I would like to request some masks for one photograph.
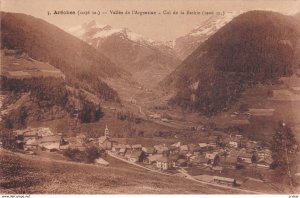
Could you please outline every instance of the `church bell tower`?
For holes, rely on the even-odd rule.
[[[110,137],[109,129],[108,128],[106,123],[105,134],[104,132],[105,137],[109,139]]]

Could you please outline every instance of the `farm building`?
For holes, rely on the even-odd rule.
[[[143,146],[142,151],[144,151],[146,155],[150,156],[155,154],[156,150],[155,151],[154,147],[144,147]]]
[[[161,154],[155,154],[150,156],[149,156],[144,159],[144,162],[148,164],[152,164],[156,163],[156,161],[160,158],[164,156]]]
[[[214,153],[206,153],[205,158],[207,159],[208,163],[209,164],[213,165],[217,165],[219,162],[219,158],[220,158],[217,152],[212,152]]]
[[[258,159],[256,163],[257,167],[262,168],[270,168],[270,166],[273,162],[272,158],[264,158],[262,159]]]
[[[239,147],[239,143],[236,141],[229,141],[229,146],[233,148],[238,148]]]
[[[23,146],[24,148],[24,150],[37,150],[39,145],[39,141],[35,139],[30,139],[26,141]]]
[[[220,184],[228,186],[235,186],[236,184],[236,180],[232,178],[222,177],[218,176],[214,176],[213,179],[214,182]]]
[[[246,163],[250,164],[255,160],[255,156],[253,154],[245,152],[240,152],[238,155],[238,161],[242,163]]]
[[[102,158],[97,158],[95,161],[95,163],[100,165],[107,166],[109,165],[109,162],[108,162]]]
[[[293,92],[295,94],[300,94],[300,87],[299,86],[297,87],[290,87],[291,92]]]
[[[155,145],[154,147],[157,153],[159,154],[163,154],[168,155],[169,153],[169,148],[167,146],[163,145]]]
[[[193,166],[194,165],[200,165],[203,164],[201,165],[206,164],[208,163],[208,159],[204,156],[206,155],[198,155],[196,156],[190,160]]]
[[[48,151],[53,151],[60,150],[60,147],[62,140],[61,136],[55,135],[51,136],[48,136],[41,138],[39,146],[43,149],[46,149]]]
[[[189,151],[188,145],[183,145],[181,146],[180,147],[180,151],[187,151],[185,152]]]
[[[133,150],[142,150],[142,145],[140,144],[136,144],[131,146]]]
[[[119,155],[120,155],[124,156],[126,153],[126,146],[125,148],[121,148],[119,151]]]
[[[265,109],[251,108],[250,110],[249,108],[249,113],[254,116],[273,116],[274,114],[275,109]]]
[[[231,120],[230,123],[232,126],[245,126],[250,125],[250,123],[248,119],[233,119],[235,120]]]
[[[230,155],[226,156],[220,156],[219,161],[219,165],[223,167],[228,168],[235,169],[237,162],[237,156],[233,155]]]
[[[169,157],[161,156],[163,157],[159,157],[156,161],[156,164],[157,168],[162,169],[160,170],[165,170],[172,169],[174,167],[175,163],[172,159],[168,158]]]
[[[129,161],[134,162],[140,162],[144,161],[145,155],[146,154],[142,151],[139,151],[135,150],[133,151],[129,154],[128,155],[126,154]]]

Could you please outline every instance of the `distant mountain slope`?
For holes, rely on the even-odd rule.
[[[178,90],[170,102],[195,111],[200,111],[207,115],[211,115],[220,111],[232,104],[239,95],[247,86],[251,86],[261,82],[272,82],[279,77],[291,74],[292,68],[296,63],[296,49],[299,38],[299,26],[292,17],[285,16],[277,13],[264,11],[251,11],[238,16],[211,37],[199,47],[173,72],[160,84],[171,90]]]
[[[118,97],[116,92],[107,86],[101,86],[105,84],[102,79],[107,77],[116,78],[121,78],[130,75],[117,67],[107,58],[99,52],[87,44],[75,37],[65,32],[57,27],[37,18],[23,14],[1,12],[1,48],[16,49],[22,52],[26,52],[32,58],[40,61],[47,62],[59,69],[65,74],[67,83],[76,84],[95,92],[104,99],[117,100]],[[110,90],[112,98],[107,97],[100,92],[103,87]]]
[[[118,66],[132,73],[140,83],[148,85],[153,85],[153,82],[159,81],[173,70],[180,62],[174,51],[169,45],[162,42],[157,42],[135,33],[125,28],[113,28],[108,25],[100,25],[94,21],[90,22],[70,29],[70,32],[74,35],[90,44],[108,57]]]
[[[223,16],[219,16],[215,15],[209,18],[203,22],[197,27],[187,34],[176,39],[174,42],[175,43],[174,48],[178,56],[182,59],[184,59],[189,55],[202,43],[215,33],[222,27],[232,20],[235,17],[242,13],[243,12],[233,12],[229,13],[229,12]]]

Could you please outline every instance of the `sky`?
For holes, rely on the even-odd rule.
[[[175,15],[163,14],[163,10],[170,11],[183,11],[185,14],[187,10],[192,11],[198,11],[202,13],[203,11],[212,12],[226,12],[236,11],[261,10],[271,10],[287,14],[293,14],[300,11],[300,0],[0,0],[2,11],[22,13],[34,16],[34,17],[41,18],[61,28],[66,30],[72,27],[77,26],[95,19],[100,24],[108,24],[115,28],[119,28],[126,27],[132,31],[145,36],[154,40],[158,40],[165,41],[172,40],[187,33],[207,19],[210,15]],[[152,11],[161,12],[161,15],[140,16],[138,15],[114,15],[110,14],[110,10],[129,11],[135,10],[142,11]],[[79,11],[94,11],[107,12],[107,14],[93,15],[53,15],[54,10],[60,11],[65,10],[78,12]],[[52,14],[48,16],[48,11]]]

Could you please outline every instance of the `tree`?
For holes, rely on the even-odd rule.
[[[278,126],[275,130],[275,132],[273,136],[272,147],[272,156],[274,161],[273,162],[272,167],[274,168],[278,168],[283,174],[287,174],[289,178],[289,182],[292,187],[293,185],[293,179],[291,173],[291,168],[290,168],[294,161],[294,157],[296,152],[297,147],[296,144],[296,140],[293,133],[291,129],[287,124],[282,121],[279,121]]]
[[[289,160],[295,152],[296,141],[291,129],[287,124],[281,121],[279,121],[278,126],[275,130],[275,132],[273,136],[272,146],[272,150],[274,162],[275,166],[282,169],[288,169],[289,167]]]
[[[79,114],[80,121],[83,123],[87,123],[94,122],[98,121],[103,115],[103,113],[101,109],[100,105],[96,105],[92,103],[87,101],[83,101],[82,108]]]

